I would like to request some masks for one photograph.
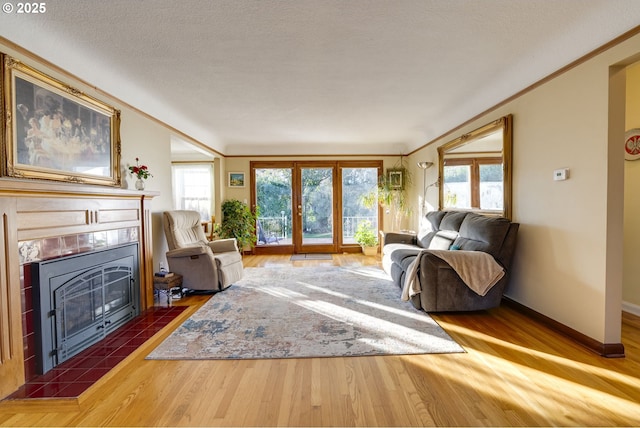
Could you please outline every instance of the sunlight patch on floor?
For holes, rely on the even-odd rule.
[[[447,338],[443,338],[392,322],[333,304],[321,301],[302,300],[295,303],[300,306],[335,320],[353,325],[357,325],[365,330],[374,331],[403,342],[410,346],[415,347],[416,352],[421,352],[421,347],[425,342],[445,345],[450,342]]]
[[[460,359],[447,359],[447,370],[438,372],[438,376],[444,376],[451,382],[463,382],[473,387],[477,392],[502,402],[504,406],[512,406],[554,421],[559,425],[572,424],[583,425],[579,422],[585,417],[576,417],[576,408],[587,414],[599,415],[589,422],[595,425],[610,423],[611,418],[635,420],[640,413],[640,404],[636,401],[640,394],[640,378],[626,375],[611,370],[508,342],[472,329],[455,326],[447,326],[447,331],[459,340],[461,335],[473,337],[473,342],[464,340],[459,341],[469,353]],[[615,395],[604,391],[609,383],[624,383],[630,389],[627,394]],[[473,358],[483,361],[482,365],[473,364],[475,370],[468,370],[464,358]],[[412,359],[411,364],[418,364],[425,370],[438,370],[424,360],[419,363]],[[578,378],[584,379],[584,373],[594,381],[588,386]],[[563,396],[561,391],[577,391],[578,394]],[[571,374],[576,371],[583,372],[574,381]],[[610,414],[609,408],[619,409],[615,415]],[[497,378],[502,390],[496,390],[495,386]],[[464,373],[464,380],[459,379],[460,373]],[[602,390],[598,389],[598,384],[602,384]],[[482,348],[473,344],[481,344]],[[626,411],[620,412],[620,407]],[[551,367],[545,371],[544,367]]]

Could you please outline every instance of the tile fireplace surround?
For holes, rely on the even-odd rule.
[[[33,358],[33,326],[29,266],[31,262],[91,251],[125,243],[137,242],[139,251],[140,295],[141,314],[148,314],[147,310],[153,308],[153,280],[151,218],[151,200],[158,192],[136,191],[100,186],[11,179],[0,179],[0,285],[0,376],[3,380],[0,384],[0,400],[14,393],[20,388],[24,392],[28,382],[38,377],[35,372]],[[114,362],[126,349],[114,349],[115,355],[108,360]],[[140,339],[136,336],[128,336],[131,344]],[[100,370],[85,375],[94,378]],[[78,364],[75,357],[66,362]],[[131,335],[134,330],[125,333]]]
[[[186,306],[175,306],[171,307],[153,307],[112,333],[104,339],[70,359],[52,369],[44,375],[32,377],[14,393],[9,396],[7,400],[56,398],[61,399],[76,398],[86,391],[97,381],[111,370],[172,321],[185,310]]]

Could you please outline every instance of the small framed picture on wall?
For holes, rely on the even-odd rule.
[[[399,190],[403,190],[405,182],[404,181],[404,169],[387,169],[387,178],[390,189]]]
[[[244,188],[245,186],[245,173],[243,172],[229,172],[228,175],[228,187],[237,188]]]

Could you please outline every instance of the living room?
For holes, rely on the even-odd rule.
[[[640,30],[636,27],[580,56],[564,67],[548,71],[547,76],[505,99],[496,100],[490,107],[477,110],[463,122],[453,124],[443,133],[404,153],[416,183],[410,190],[415,213],[423,195],[422,171],[415,165],[421,161],[438,162],[438,147],[489,122],[509,114],[513,115],[513,220],[522,224],[510,286],[505,294],[508,298],[593,341],[603,350],[612,345],[623,344],[621,329],[622,310],[640,316],[640,288],[635,280],[640,274],[633,256],[638,248],[640,226],[635,220],[640,210],[632,195],[637,191],[638,162],[625,161],[622,152],[625,131],[639,127],[640,104],[634,95],[640,85]],[[250,200],[250,187],[232,188],[227,187],[227,172],[242,171],[249,178],[251,161],[300,160],[381,160],[385,169],[397,164],[398,155],[387,153],[382,145],[353,154],[337,154],[336,147],[328,147],[319,153],[307,154],[301,146],[270,147],[259,155],[235,152],[231,143],[228,150],[212,149],[195,137],[156,119],[153,114],[133,107],[129,100],[102,90],[98,82],[81,79],[82,67],[69,62],[49,62],[45,52],[17,41],[19,31],[5,33],[4,21],[0,51],[32,65],[48,75],[74,85],[121,110],[122,170],[140,159],[151,168],[154,176],[147,181],[147,190],[158,193],[151,202],[152,254],[151,264],[154,268],[164,261],[167,246],[162,227],[161,212],[173,209],[171,173],[172,163],[171,144],[176,138],[209,151],[213,157],[216,203],[228,198]],[[551,174],[559,168],[570,168],[569,180],[555,182]],[[426,192],[426,201],[433,210],[439,206],[438,192],[432,189]],[[426,170],[426,184],[439,180],[437,167]],[[417,229],[420,220],[414,215],[407,220],[406,228]],[[124,188],[134,189],[134,178],[124,172]],[[384,216],[383,225],[393,224],[390,213]],[[217,204],[215,216],[221,217]]]

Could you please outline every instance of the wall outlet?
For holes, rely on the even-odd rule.
[[[554,180],[557,181],[567,180],[569,177],[569,169],[567,168],[562,168],[554,171]]]

